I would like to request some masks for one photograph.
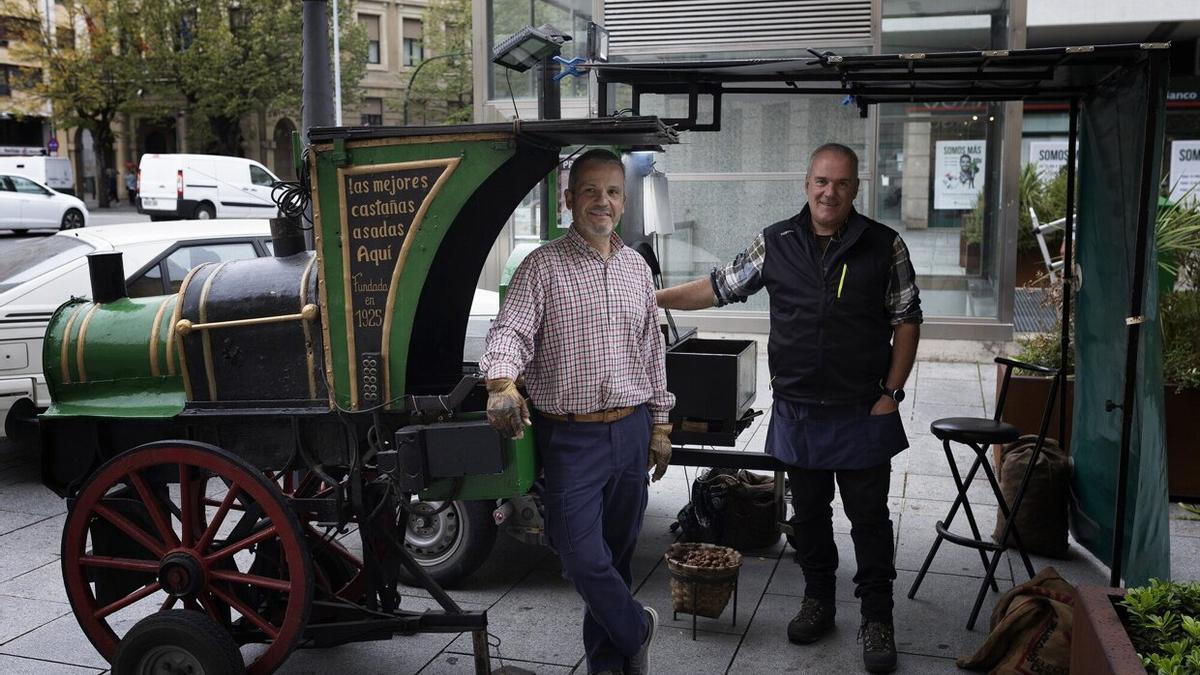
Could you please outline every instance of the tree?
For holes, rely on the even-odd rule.
[[[97,195],[101,208],[109,204],[108,178],[116,179],[112,162],[115,142],[114,119],[128,108],[148,83],[144,57],[146,48],[139,0],[62,0],[60,14],[66,22],[48,21],[43,12],[44,0],[0,0],[0,14],[15,18],[11,23],[19,40],[9,46],[10,56],[42,71],[34,79],[37,98],[25,99],[40,108],[47,100],[51,105],[52,119],[59,128],[83,128],[92,132],[97,162]]]
[[[302,29],[300,0],[240,0],[218,4],[208,0],[145,0],[157,31],[152,70],[157,74],[153,100],[164,110],[177,108],[181,96],[188,115],[189,146],[208,152],[231,155],[242,155],[242,120],[249,114],[263,110],[296,109],[300,105]],[[353,2],[341,2],[340,7],[342,66],[344,89],[357,93],[355,85],[365,73],[366,34],[353,18]]]
[[[423,15],[424,62],[418,66],[419,74],[414,77],[412,72],[403,75],[412,85],[401,94],[402,106],[406,107],[409,121],[420,120],[423,124],[432,119],[448,124],[470,122],[473,118],[472,90],[473,86],[471,41],[472,37],[471,0],[431,0]]]

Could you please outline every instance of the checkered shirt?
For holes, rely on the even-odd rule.
[[[480,367],[488,379],[523,377],[535,409],[558,415],[587,413],[647,403],[654,423],[666,423],[675,398],[666,388],[664,344],[650,271],[641,256],[612,235],[612,254],[607,261],[572,228],[566,235],[531,252],[514,273],[502,307],[488,335]]]
[[[723,267],[713,268],[710,277],[718,307],[733,302],[741,302],[764,287],[762,272],[766,254],[766,244],[763,234],[759,233],[748,248],[736,255],[733,261]],[[891,325],[904,323],[921,323],[923,319],[914,269],[910,261],[908,248],[898,234],[894,241],[891,273],[885,301]]]

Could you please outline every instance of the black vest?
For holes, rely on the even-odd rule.
[[[769,363],[774,395],[789,401],[812,404],[841,404],[873,401],[881,395],[880,383],[885,377],[890,363],[892,328],[885,300],[892,269],[896,231],[852,211],[845,226],[824,254],[810,226],[810,212],[806,206],[798,215],[764,229],[765,257],[762,274],[770,299]]]

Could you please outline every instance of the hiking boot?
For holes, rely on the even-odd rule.
[[[864,665],[867,671],[873,673],[885,673],[892,672],[897,667],[897,656],[894,637],[894,628],[892,623],[874,622],[864,622],[860,628],[858,638],[863,644],[863,653]]]
[[[788,623],[787,630],[788,639],[793,643],[804,644],[815,642],[832,629],[835,623],[836,605],[834,600],[823,601],[814,598],[804,597],[800,610],[792,620]]]
[[[648,626],[646,635],[637,653],[630,658],[628,667],[626,671],[627,675],[647,675],[650,671],[648,661],[649,650],[653,640],[658,620],[657,612],[649,606],[643,608],[646,616]]]

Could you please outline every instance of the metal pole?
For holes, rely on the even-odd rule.
[[[1061,443],[1066,443],[1066,425],[1067,415],[1072,413],[1066,407],[1067,394],[1066,377],[1071,349],[1070,336],[1072,313],[1073,253],[1074,210],[1076,169],[1076,148],[1078,129],[1077,123],[1079,100],[1074,97],[1070,100],[1069,113],[1069,128],[1067,158],[1066,210],[1064,228],[1063,286],[1062,311],[1061,355],[1060,366],[1064,375],[1064,382],[1059,392],[1059,421],[1058,438]]]
[[[334,119],[330,88],[331,76],[330,69],[327,12],[327,0],[303,0],[302,96],[302,123],[303,143],[307,146],[309,130],[315,126],[330,126]]]
[[[561,94],[558,84],[552,78],[557,74],[559,67],[552,57],[546,57],[540,61],[536,69],[538,110],[538,118],[542,120],[561,118]],[[542,206],[539,216],[539,239],[545,241],[549,239],[551,209],[557,209],[557,194],[551,194],[549,177],[539,183],[539,198]]]
[[[336,126],[343,126],[342,107],[340,61],[340,39],[339,16],[339,0],[333,0],[333,10],[332,14],[333,26],[333,59],[334,93],[334,120]]]
[[[1138,215],[1134,269],[1130,292],[1130,308],[1127,320],[1127,343],[1123,399],[1120,406],[1122,413],[1121,440],[1117,480],[1113,548],[1110,585],[1119,587],[1122,576],[1128,470],[1132,427],[1136,401],[1135,397],[1137,370],[1137,359],[1143,315],[1143,291],[1146,281],[1146,258],[1150,228],[1151,195],[1155,194],[1159,167],[1153,165],[1158,122],[1157,102],[1153,97],[1158,90],[1161,73],[1160,57],[1154,55],[1148,59],[1148,92],[1143,155],[1141,163],[1141,179],[1138,192]]]

